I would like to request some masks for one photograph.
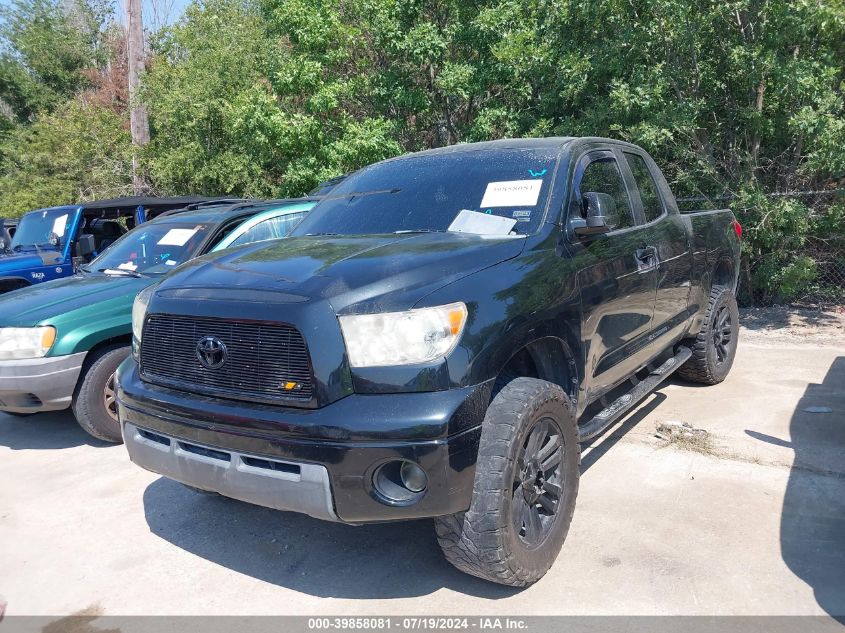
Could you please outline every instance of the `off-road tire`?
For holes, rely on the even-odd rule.
[[[711,291],[706,314],[696,338],[688,340],[692,353],[691,358],[678,369],[678,376],[691,382],[708,385],[715,385],[725,380],[734,361],[738,341],[739,319],[736,299],[732,289],[724,286],[716,286]],[[727,352],[725,358],[721,360],[713,338],[720,334],[715,331],[719,324],[721,314],[726,314],[730,322],[725,332],[731,338],[724,348]]]
[[[435,527],[439,543],[447,559],[461,571],[496,583],[513,586],[526,586],[539,580],[554,563],[569,530],[577,497],[580,461],[576,419],[569,398],[558,385],[532,378],[516,378],[507,383],[495,396],[488,409],[483,423],[470,510],[435,519]],[[563,478],[555,512],[545,537],[534,547],[528,548],[519,532],[527,529],[527,524],[517,528],[510,512],[521,492],[514,480],[519,471],[518,457],[526,451],[526,445],[533,429],[549,420],[557,427],[562,446],[560,468]]]
[[[114,374],[117,368],[128,356],[131,350],[129,346],[122,345],[108,347],[99,351],[92,357],[86,360],[74,394],[72,408],[76,420],[87,433],[98,439],[114,443],[123,443],[119,422],[108,413],[104,398],[104,394],[107,383]]]

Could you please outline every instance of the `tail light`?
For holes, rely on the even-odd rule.
[[[742,239],[743,230],[741,225],[735,218],[733,221],[733,228],[737,238]]]

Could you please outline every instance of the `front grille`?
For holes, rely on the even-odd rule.
[[[142,376],[149,381],[201,393],[235,399],[263,402],[312,400],[313,390],[309,358],[304,339],[297,329],[287,324],[242,321],[161,314],[149,315],[144,326],[140,351],[140,367]],[[197,354],[197,345],[202,338],[211,336],[219,339],[226,345],[227,355],[225,363],[217,369],[208,369],[201,364]],[[291,383],[297,385],[292,389],[284,388]]]

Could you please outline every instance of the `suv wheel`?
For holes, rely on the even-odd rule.
[[[129,356],[130,346],[108,347],[100,351],[86,364],[74,395],[72,408],[77,421],[83,429],[95,438],[115,443],[122,443],[122,438],[117,413],[115,395],[115,374],[117,367]]]
[[[516,378],[505,385],[490,404],[483,424],[472,499],[469,511],[435,519],[438,540],[448,560],[462,571],[497,583],[514,586],[525,586],[539,580],[549,569],[560,551],[572,520],[578,488],[580,457],[576,421],[569,399],[558,385],[532,378]]]
[[[739,330],[739,319],[736,299],[731,289],[722,285],[712,288],[706,314],[700,330],[691,345],[692,357],[678,369],[678,375],[691,382],[708,385],[715,385],[725,380],[732,366],[736,353]]]

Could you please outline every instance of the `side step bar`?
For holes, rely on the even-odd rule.
[[[629,411],[651,392],[664,380],[673,373],[691,357],[691,350],[687,347],[681,346],[675,356],[667,360],[657,368],[652,371],[647,378],[635,384],[632,389],[615,400],[587,422],[579,426],[578,442],[583,442],[593,438],[598,435]]]

